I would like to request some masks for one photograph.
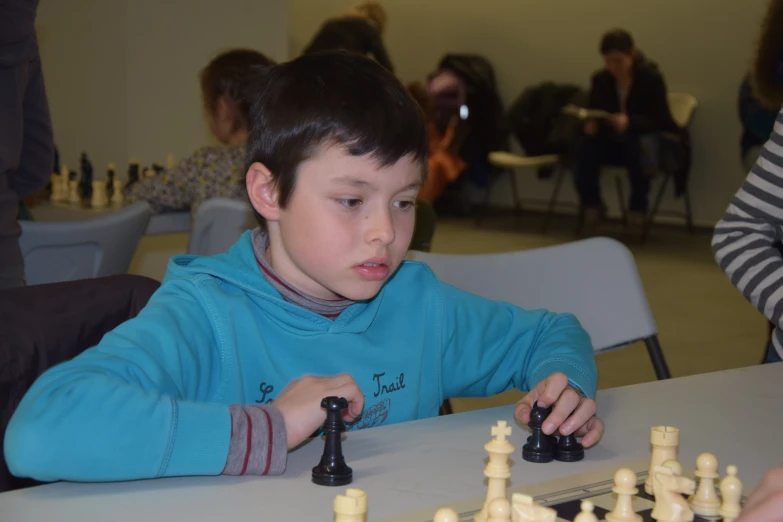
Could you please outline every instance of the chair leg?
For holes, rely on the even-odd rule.
[[[453,409],[449,399],[445,399],[447,400],[444,400],[441,406],[439,411],[439,415],[443,416],[444,415],[448,415],[453,414]]]
[[[650,358],[656,374],[657,379],[661,380],[671,378],[661,347],[656,334],[652,336],[644,339]]]
[[[512,168],[508,170],[512,194],[515,210],[515,216],[518,220],[522,212],[521,199],[519,195],[518,187],[515,172]]]
[[[687,187],[686,187],[682,195],[685,205],[686,223],[690,234],[695,234],[695,228],[693,222],[690,197]]]
[[[476,215],[475,226],[477,227],[481,226],[486,213],[487,213],[491,194],[491,190],[493,185],[491,177],[490,177],[483,200],[479,210]]]
[[[648,212],[648,215],[645,221],[645,225],[642,238],[642,242],[643,244],[646,240],[650,229],[657,214],[669,180],[670,176],[671,175],[665,174],[661,186],[657,194],[651,211]]]
[[[565,168],[558,166],[555,180],[555,184],[553,188],[544,222],[542,230],[542,233],[546,233],[552,220],[559,196],[563,180],[565,176]]]
[[[623,222],[627,224],[627,213],[625,207],[625,199],[622,186],[622,180],[618,175],[616,178],[615,176],[617,194],[618,198],[618,202],[622,217]]]

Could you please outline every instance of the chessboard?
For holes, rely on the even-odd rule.
[[[509,497],[513,493],[521,493],[532,496],[537,504],[554,509],[557,513],[557,522],[572,522],[581,511],[581,500],[590,500],[594,506],[594,512],[600,522],[604,520],[606,514],[613,509],[617,501],[617,495],[612,492],[616,468],[612,467],[532,485],[508,489]],[[643,522],[654,522],[650,515],[654,504],[654,498],[644,492],[644,483],[648,473],[649,459],[626,462],[619,466],[633,470],[636,474],[639,492],[632,500],[633,509],[641,515]],[[484,495],[447,504],[458,512],[460,522],[473,522],[475,514],[479,512],[484,501]],[[440,506],[436,505],[425,509],[380,521],[382,522],[432,522],[434,513]],[[706,518],[695,515],[694,522],[714,522],[720,518]],[[683,473],[692,474],[692,469],[683,469]],[[747,497],[742,497],[743,505]]]

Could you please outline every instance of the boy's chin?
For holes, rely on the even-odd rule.
[[[353,286],[350,288],[345,288],[343,292],[339,292],[343,297],[352,301],[365,301],[370,300],[376,297],[385,283],[385,281],[380,281],[371,283],[367,282],[360,285]]]

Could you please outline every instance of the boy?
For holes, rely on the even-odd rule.
[[[584,216],[585,231],[591,233],[597,226],[603,210],[599,187],[600,170],[602,165],[614,165],[627,167],[631,189],[628,220],[630,226],[638,230],[643,226],[648,203],[649,179],[643,167],[647,159],[657,163],[657,158],[648,158],[641,142],[650,143],[655,134],[664,131],[677,132],[677,126],[670,115],[665,81],[656,64],[646,59],[636,48],[631,34],[621,28],[607,32],[601,39],[600,51],[606,66],[593,75],[589,98],[591,108],[604,110],[610,113],[612,118],[600,125],[597,120],[588,120],[584,126],[585,137],[578,151],[576,174],[576,183]]]
[[[587,447],[598,442],[604,427],[595,416],[596,367],[589,338],[572,316],[525,310],[476,297],[439,282],[425,265],[402,262],[414,228],[414,204],[426,163],[426,130],[420,109],[393,75],[367,58],[342,52],[307,55],[271,69],[252,112],[248,148],[247,190],[262,226],[245,234],[229,252],[209,258],[182,256],[172,259],[165,282],[138,317],[106,335],[98,346],[44,374],[27,393],[8,427],[4,452],[12,473],[44,480],[125,480],[175,475],[281,474],[288,450],[308,438],[323,422],[322,397],[334,395],[348,399],[345,419],[360,428],[435,416],[443,399],[458,396],[486,396],[515,387],[532,390],[516,407],[515,416],[527,423],[532,402],[554,407],[544,431],[579,434]]]

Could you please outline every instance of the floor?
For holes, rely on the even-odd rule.
[[[659,331],[659,338],[673,377],[677,377],[757,364],[761,359],[766,336],[765,320],[741,296],[715,264],[710,248],[710,231],[706,230],[690,236],[682,227],[656,226],[644,246],[627,241],[633,252]],[[489,216],[479,229],[470,219],[444,219],[439,222],[433,242],[433,252],[464,254],[498,252],[547,246],[574,240],[575,220],[566,216],[555,219],[547,234],[541,234],[541,215],[531,214],[518,218],[506,215]],[[654,375],[644,344],[637,344],[597,356],[599,371],[599,388],[608,388],[655,380]],[[142,240],[131,268],[131,272],[162,277],[165,265],[160,254],[186,250],[187,234],[148,236]],[[452,402],[456,412],[514,402],[522,395],[516,391],[486,399],[459,399]],[[601,234],[626,241],[620,223],[608,223],[600,230]]]

